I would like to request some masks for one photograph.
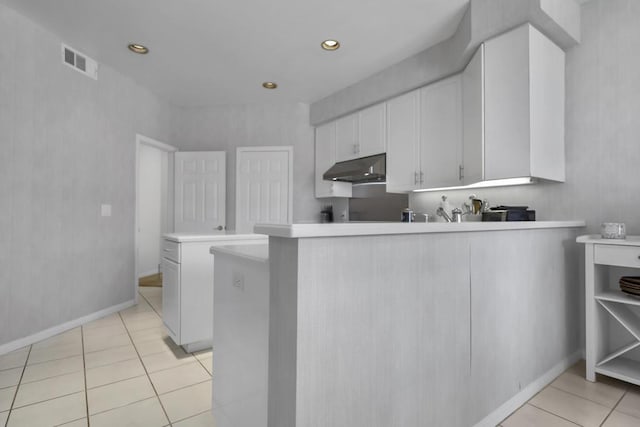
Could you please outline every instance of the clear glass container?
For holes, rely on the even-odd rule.
[[[626,228],[624,223],[602,223],[601,228],[601,234],[602,238],[607,239],[626,239]]]

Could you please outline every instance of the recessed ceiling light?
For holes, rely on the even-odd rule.
[[[267,89],[276,89],[278,85],[274,82],[268,82],[270,81],[262,83],[262,86]]]
[[[325,50],[331,51],[336,50],[340,47],[340,43],[336,40],[330,39],[326,39],[328,40],[324,40],[321,44],[321,47]]]
[[[146,54],[150,51],[149,50],[146,46],[140,44],[132,43],[128,45],[128,49],[133,52],[139,54]]]

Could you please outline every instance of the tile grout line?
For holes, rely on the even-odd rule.
[[[138,293],[145,301],[151,308],[153,312],[157,315],[162,319],[162,316],[157,312],[155,308],[143,294],[138,291]],[[121,317],[122,319],[122,316]]]
[[[213,373],[212,375],[213,369],[213,367],[211,367],[211,372],[210,372],[200,359],[194,355],[193,357],[196,359],[209,375],[212,379]],[[194,354],[192,353],[191,353],[192,355]]]
[[[83,372],[84,385],[85,397],[86,417],[87,423],[87,427],[90,427],[90,422],[88,402],[88,391],[87,378],[86,359],[84,343],[84,329],[82,325],[80,328],[81,338],[82,350]]]
[[[562,416],[545,409],[541,407],[537,406],[529,401],[527,401],[524,405],[528,404],[540,410],[556,417],[564,420],[570,423],[575,425],[580,426],[580,424]]]
[[[615,410],[619,404],[623,399],[626,395],[628,391],[628,389],[627,387],[624,391],[624,392],[610,411],[600,425],[601,426],[603,426]]]
[[[23,369],[19,380],[13,397],[12,402],[8,411],[7,418],[5,423],[5,427],[7,427],[11,416],[17,395],[21,385],[23,376],[27,366],[28,360],[30,356],[32,348],[32,345],[30,345],[28,350],[26,359],[25,360],[23,365]]]
[[[587,401],[591,403],[593,403],[603,407],[607,409],[612,409],[615,408],[615,404],[613,408],[610,408],[602,403],[596,401],[586,397],[577,394],[560,388],[555,386],[549,383],[549,387],[551,387],[555,389]],[[626,393],[626,388],[623,394],[623,395],[623,397]],[[617,406],[617,401],[616,404]]]
[[[135,343],[132,338],[128,328],[120,312],[117,312],[121,319],[132,343],[140,361],[141,365],[142,365],[148,380],[151,385],[154,392],[162,410],[166,418],[169,423],[168,426],[172,426],[172,423],[164,406],[160,398],[156,388],[151,379],[148,371],[146,365],[145,365],[141,355],[139,353]],[[146,298],[140,292],[139,295],[144,298],[146,302]]]

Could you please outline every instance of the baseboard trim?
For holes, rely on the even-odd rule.
[[[550,370],[528,385],[513,397],[503,404],[474,426],[475,427],[495,427],[506,418],[529,400],[550,383],[558,376],[575,363],[582,358],[583,350],[579,350],[558,363]]]
[[[47,329],[26,337],[15,340],[5,344],[0,345],[0,355],[2,355],[21,348],[49,338],[66,331],[82,325],[86,323],[109,315],[135,305],[135,300],[129,300],[129,301],[103,309],[88,315],[82,317]]]

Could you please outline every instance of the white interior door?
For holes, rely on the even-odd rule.
[[[239,147],[237,151],[236,184],[236,233],[252,233],[255,223],[285,224],[292,223],[293,147]]]
[[[207,234],[213,234],[224,233],[225,225],[225,203],[226,191],[225,152],[176,152],[175,160],[175,232],[193,232]]]

